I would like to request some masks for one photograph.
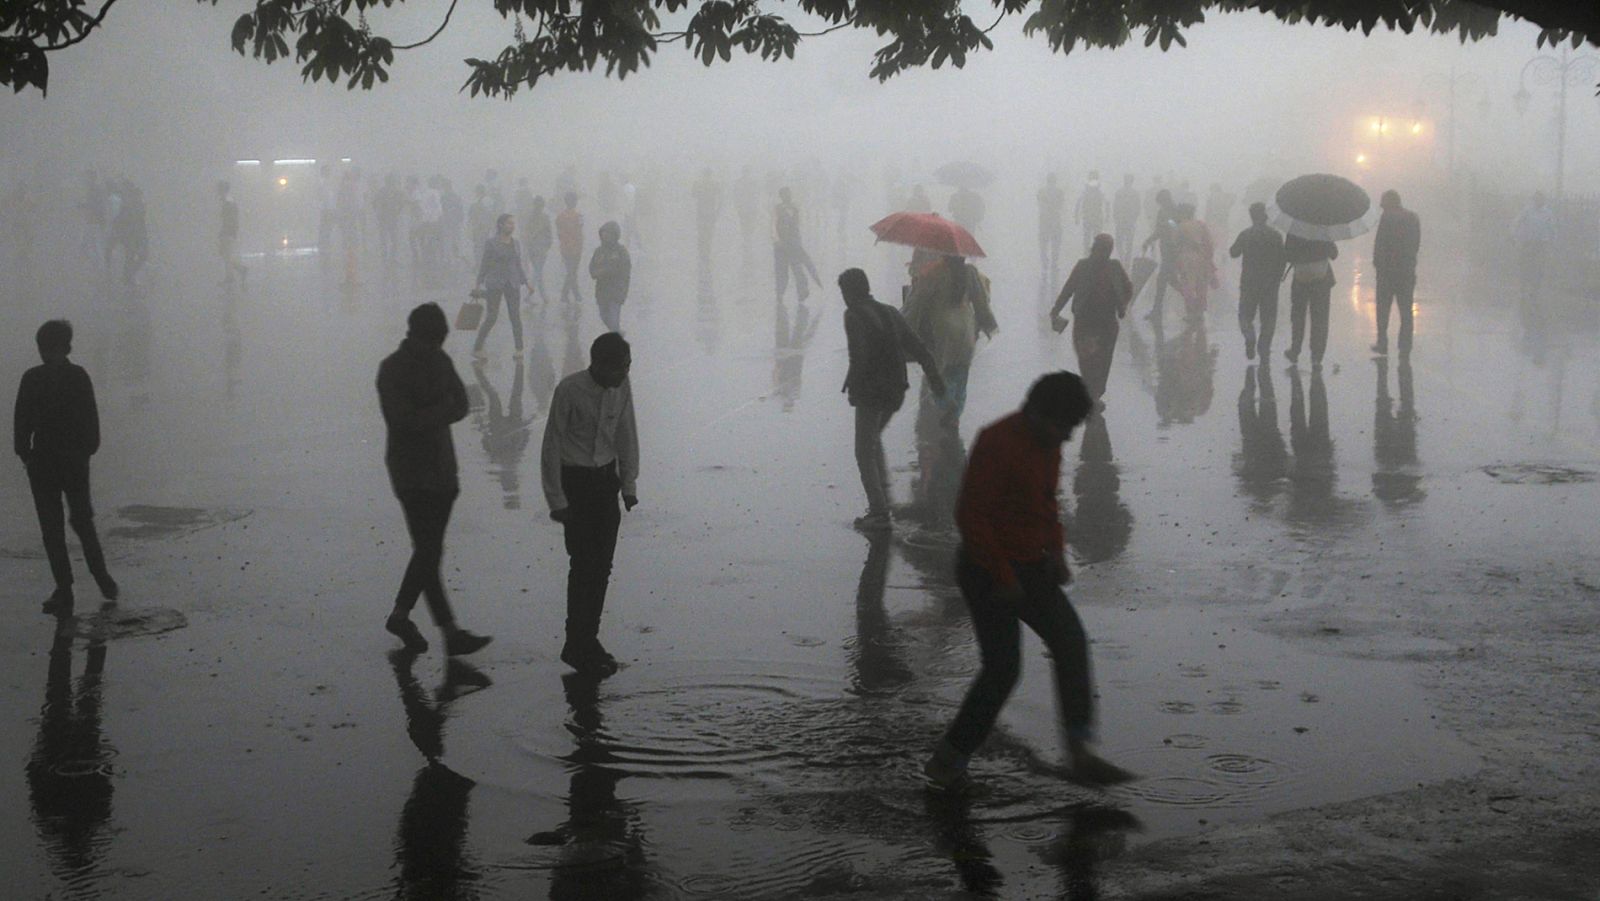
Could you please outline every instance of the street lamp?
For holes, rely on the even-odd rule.
[[[1423,79],[1421,85],[1426,90],[1432,91],[1438,86],[1443,86],[1447,94],[1448,114],[1448,129],[1447,133],[1448,163],[1450,176],[1454,178],[1456,167],[1457,106],[1456,102],[1458,87],[1463,90],[1470,90],[1478,86],[1480,82],[1476,74],[1469,72],[1460,72],[1453,63],[1447,76],[1441,73]],[[1414,134],[1420,133],[1420,129],[1414,128]]]
[[[1528,89],[1529,79],[1536,85],[1556,84],[1558,102],[1556,115],[1557,143],[1555,197],[1562,198],[1564,187],[1565,150],[1567,123],[1567,95],[1569,86],[1591,83],[1600,75],[1600,58],[1591,54],[1572,55],[1567,45],[1562,44],[1559,58],[1547,54],[1534,57],[1525,64],[1519,76],[1519,87],[1512,99],[1519,114],[1525,113],[1531,101],[1531,93]]]

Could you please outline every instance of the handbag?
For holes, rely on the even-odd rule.
[[[479,328],[484,314],[484,305],[481,300],[474,298],[464,302],[455,319],[455,328],[459,330],[475,330]]]

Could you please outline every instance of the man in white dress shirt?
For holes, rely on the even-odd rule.
[[[570,562],[567,592],[566,638],[560,659],[581,673],[603,676],[615,673],[618,664],[597,639],[621,518],[617,496],[630,512],[637,504],[636,481],[639,464],[638,438],[630,384],[631,348],[621,335],[611,331],[598,337],[591,346],[589,368],[567,376],[555,387],[542,445],[542,482],[553,520],[562,524]]]

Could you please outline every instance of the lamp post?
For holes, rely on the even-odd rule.
[[[1519,115],[1526,112],[1532,97],[1527,84],[1544,85],[1555,84],[1557,88],[1557,147],[1554,197],[1559,199],[1563,196],[1567,121],[1567,97],[1569,85],[1592,83],[1600,74],[1600,57],[1590,54],[1572,55],[1564,42],[1559,57],[1546,54],[1534,57],[1525,64],[1519,76],[1519,88],[1512,98]]]
[[[1457,97],[1458,87],[1463,91],[1468,91],[1482,84],[1477,75],[1471,72],[1459,72],[1456,66],[1452,64],[1448,74],[1436,73],[1421,80],[1421,86],[1430,92],[1441,86],[1445,89],[1448,107],[1447,146],[1447,164],[1450,177],[1454,179],[1456,171],[1457,125]],[[1425,107],[1420,100],[1418,104],[1419,110]]]

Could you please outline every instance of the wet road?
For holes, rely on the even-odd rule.
[[[715,269],[693,267],[689,238],[666,236],[663,251],[636,254],[635,291],[625,310],[644,453],[640,508],[626,517],[602,636],[626,669],[599,685],[572,677],[558,661],[566,558],[538,487],[538,445],[547,397],[560,375],[581,367],[600,322],[592,309],[529,311],[529,353],[517,360],[502,320],[485,366],[472,367],[464,333],[448,344],[473,396],[473,415],[455,428],[464,489],[450,533],[446,578],[464,624],[497,640],[469,662],[397,654],[381,626],[408,549],[385,473],[372,375],[418,301],[459,297],[368,266],[352,291],[310,257],[256,258],[247,293],[211,288],[210,258],[155,270],[142,296],[85,285],[63,303],[79,330],[75,357],[96,377],[107,438],[95,470],[100,525],[126,600],[60,634],[34,609],[49,588],[20,466],[0,472],[0,590],[16,621],[0,638],[0,862],[22,897],[553,898],[1089,896],[1120,855],[1233,824],[1474,775],[1483,753],[1439,715],[1432,688],[1491,635],[1437,634],[1398,612],[1462,599],[1466,577],[1546,566],[1600,591],[1592,553],[1600,431],[1594,307],[1524,313],[1496,271],[1435,262],[1418,289],[1417,350],[1409,361],[1372,359],[1372,280],[1357,252],[1341,260],[1326,371],[1247,365],[1226,289],[1202,327],[1129,318],[1112,369],[1106,412],[1067,447],[1062,489],[1077,577],[1072,593],[1092,638],[1105,753],[1146,778],[1099,796],[1061,781],[1045,657],[1030,636],[1021,685],[974,769],[985,790],[964,803],[927,796],[916,772],[976,668],[976,650],[949,572],[953,541],[943,516],[960,449],[916,447],[910,404],[886,434],[903,523],[892,539],[869,540],[848,526],[863,504],[853,462],[837,290],[774,309],[763,250],[745,267],[726,245]],[[1039,371],[1075,364],[1068,341],[1040,327],[1053,289],[1028,266],[991,262],[1001,336],[976,359],[963,435],[1010,410]],[[7,311],[6,385],[28,364],[32,324],[57,309],[29,296]],[[865,245],[848,249],[882,283],[892,258]],[[824,274],[848,256],[824,241]]]

